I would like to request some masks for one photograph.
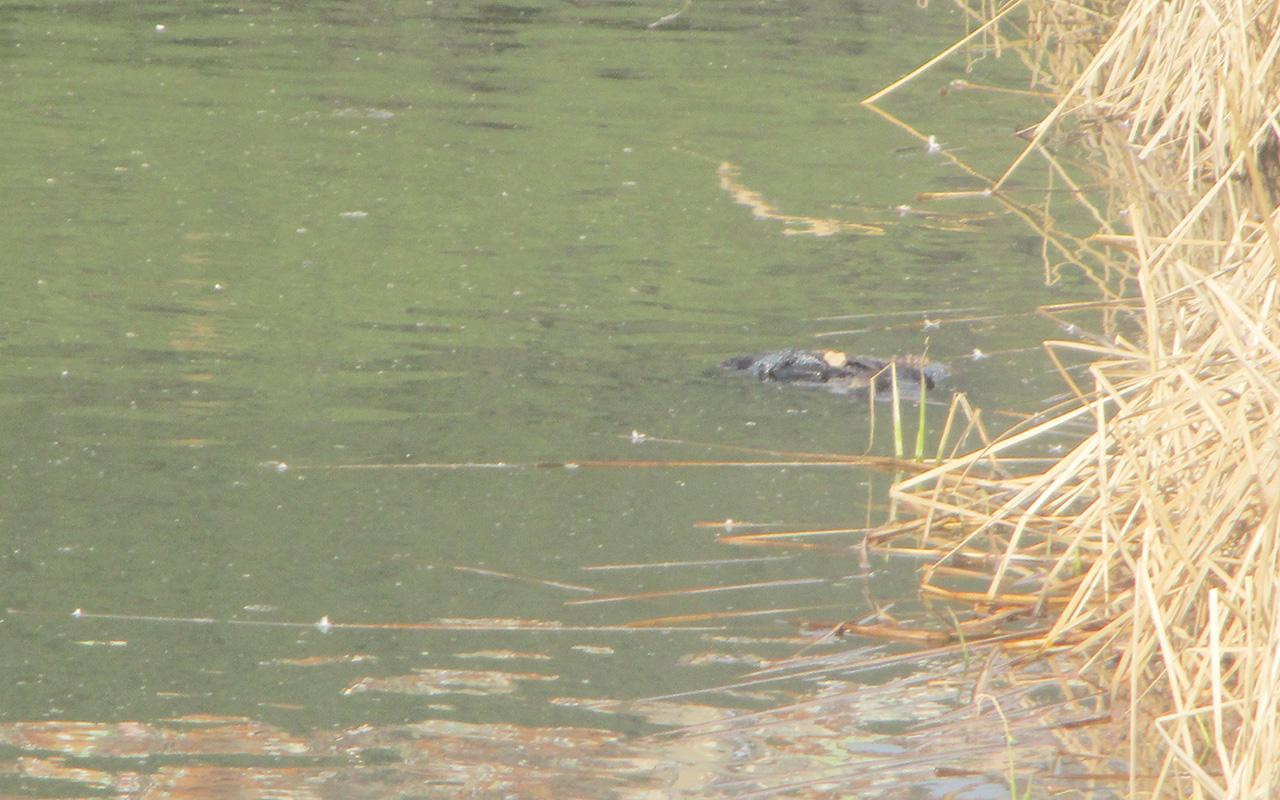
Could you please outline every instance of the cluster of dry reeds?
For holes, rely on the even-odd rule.
[[[1073,649],[1085,679],[1108,687],[1117,726],[1127,725],[1132,796],[1273,797],[1280,786],[1280,270],[1280,165],[1280,5],[1273,0],[1025,0],[1025,23],[996,10],[1006,43],[1019,38],[1040,82],[1055,91],[1059,101],[1033,134],[1027,155],[1036,155],[1051,134],[1067,131],[1091,151],[1101,174],[1110,175],[1111,205],[1098,213],[1100,233],[1062,255],[1097,265],[1110,314],[1090,342],[1050,342],[1051,353],[1072,350],[1090,357],[1089,380],[1069,379],[1076,399],[1057,415],[897,485],[894,495],[920,511],[929,544],[957,553],[983,548],[1002,555],[986,577],[989,604],[1015,596],[1050,620],[1039,643],[1047,650]],[[1000,462],[1043,434],[1085,421],[1091,432],[1046,470],[1001,469]],[[947,558],[926,576],[926,589],[945,583]]]

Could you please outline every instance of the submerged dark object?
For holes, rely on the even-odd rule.
[[[761,381],[790,383],[824,387],[839,393],[863,393],[873,387],[878,399],[892,398],[893,371],[896,375],[899,394],[909,399],[918,399],[924,390],[933,389],[936,381],[944,380],[950,373],[945,366],[909,356],[884,359],[862,355],[851,356],[837,350],[800,350],[788,349],[751,356],[741,356],[728,359],[720,364],[724,368],[747,371]]]

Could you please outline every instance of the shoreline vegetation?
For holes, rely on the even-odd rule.
[[[1099,287],[1098,302],[1044,310],[1054,319],[1071,319],[1071,340],[1044,342],[1072,397],[1050,413],[893,486],[901,518],[872,540],[935,554],[923,575],[923,596],[966,606],[991,619],[1014,607],[1001,634],[1022,626],[1023,634],[1005,643],[1000,679],[1006,687],[1052,682],[1058,693],[1054,708],[1076,707],[1076,717],[1056,717],[1057,754],[1130,797],[1265,798],[1280,784],[1280,300],[1280,5],[1271,0],[1017,0],[964,7],[973,31],[938,59],[975,43],[1024,59],[1034,88],[1052,97],[1050,113],[1025,132],[1026,148],[984,191],[1043,235],[1046,275],[1075,265]],[[1008,738],[1011,794],[1038,796],[1013,766],[1020,726],[1052,723],[1053,711],[1012,720],[1012,709],[982,702],[993,667],[983,670],[973,697],[978,710],[1000,714]],[[1042,469],[1017,457],[1042,436],[1072,430],[1075,444]],[[1039,162],[1052,187],[1037,205],[1008,181]],[[931,63],[863,102],[885,118],[923,137],[883,108],[888,94],[925,71]],[[1081,237],[1054,223],[1060,212],[1089,220],[1096,229]],[[1066,165],[1058,151],[1087,153],[1087,163]],[[1088,360],[1087,375],[1061,367],[1065,359]]]

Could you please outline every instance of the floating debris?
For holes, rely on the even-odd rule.
[[[535,660],[544,661],[553,660],[550,655],[538,652],[505,650],[480,650],[476,651],[454,653],[454,657],[460,659],[520,660]]]
[[[521,681],[556,681],[560,676],[535,673],[517,673],[480,670],[418,669],[409,674],[384,677],[365,677],[342,690],[344,695],[368,692],[376,692],[413,695],[461,694],[483,696],[514,693]]]
[[[756,219],[778,221],[784,223],[783,235],[806,235],[825,237],[840,234],[882,235],[886,232],[883,227],[828,218],[821,218],[782,213],[766,200],[762,194],[746,187],[737,180],[741,169],[729,162],[722,162],[718,169],[721,188],[732,196],[735,203],[750,207]]]

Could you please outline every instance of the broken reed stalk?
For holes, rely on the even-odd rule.
[[[921,542],[952,544],[925,580],[925,592],[942,594],[947,558],[967,548],[1001,556],[988,574],[986,591],[951,594],[984,606],[1008,603],[1015,585],[1031,612],[1050,616],[1041,648],[1073,644],[1084,679],[1108,687],[1114,717],[1126,717],[1131,796],[1268,797],[1280,783],[1280,481],[1280,24],[1280,4],[1267,0],[1027,0],[1017,21],[1006,6],[981,30],[1032,43],[1020,51],[1039,83],[1055,90],[1059,101],[1034,131],[1025,150],[991,186],[996,195],[1013,171],[1067,128],[1097,156],[1096,171],[1109,182],[1110,206],[1101,213],[1077,193],[1076,200],[1099,222],[1100,237],[1074,255],[1086,265],[1128,336],[1109,331],[1093,343],[1051,343],[1050,350],[1072,349],[1093,359],[1088,381],[1074,384],[1075,407],[897,484],[894,496],[922,513]],[[1048,469],[1000,472],[998,459],[1021,445],[1085,418],[1093,429]],[[1066,172],[1046,154],[1052,173],[1067,180]]]

